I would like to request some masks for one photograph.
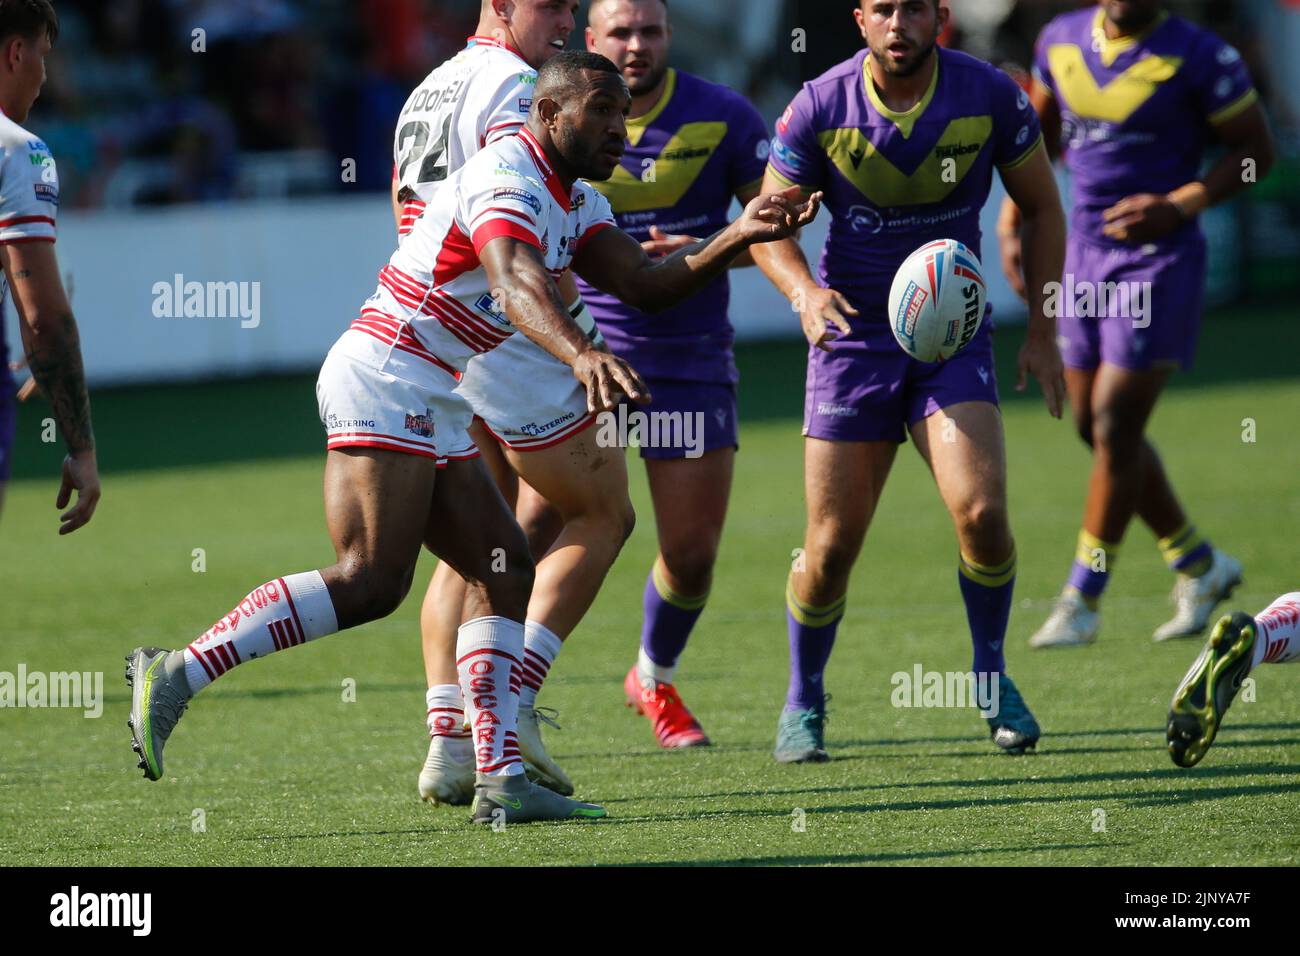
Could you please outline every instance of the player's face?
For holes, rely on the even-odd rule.
[[[947,17],[947,10],[937,11],[933,0],[862,0],[862,5],[854,12],[860,29],[873,57],[888,74],[903,77],[910,76],[920,68],[934,48]]]
[[[622,157],[627,133],[626,116],[631,104],[631,97],[623,80],[611,74],[586,72],[590,84],[585,92],[573,95],[558,115],[559,121],[553,133],[553,142],[572,172],[580,178],[596,181],[609,180]]]
[[[635,96],[655,90],[668,70],[668,56],[671,34],[666,5],[660,0],[598,0],[591,10],[591,25],[587,31],[587,49],[605,56],[619,67],[630,91]]]
[[[524,59],[537,70],[551,57],[563,51],[570,35],[576,26],[575,16],[579,8],[578,0],[517,0],[512,4],[513,10],[508,19],[512,35]]]
[[[1139,29],[1149,23],[1159,13],[1160,0],[1099,0],[1104,11],[1106,18],[1123,30]]]
[[[15,78],[19,85],[19,95],[16,101],[22,106],[22,115],[11,117],[15,122],[23,123],[27,119],[31,106],[38,97],[46,78],[45,58],[52,48],[48,35],[42,34],[35,38],[14,38],[9,42],[20,44],[20,60]]]

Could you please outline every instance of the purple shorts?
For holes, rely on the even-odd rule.
[[[908,427],[948,406],[973,400],[999,404],[991,338],[991,324],[986,310],[985,320],[975,338],[949,361],[925,364],[908,356],[897,343],[884,320],[876,322],[833,344],[830,353],[811,346],[809,350],[803,435],[831,441],[906,441]]]
[[[660,443],[655,447],[643,441],[640,448],[641,458],[665,460],[693,457],[724,447],[738,448],[738,434],[736,388],[733,384],[695,382],[667,379],[653,378],[646,380],[653,398],[649,405],[630,405],[629,409],[648,413],[681,413],[683,422],[690,415],[690,427],[682,432],[689,442]]]
[[[1201,325],[1203,295],[1206,278],[1206,245],[1203,237],[1161,249],[1153,247],[1109,248],[1071,237],[1068,245],[1058,321],[1058,333],[1065,366],[1090,371],[1103,362],[1134,371],[1162,368],[1191,368]]]
[[[16,420],[17,404],[14,392],[14,382],[6,376],[0,376],[0,483],[7,483],[11,475],[11,459],[16,429]]]

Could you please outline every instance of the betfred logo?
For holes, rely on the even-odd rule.
[[[929,297],[928,293],[914,282],[910,282],[901,300],[896,325],[898,332],[910,340],[914,338],[916,324],[922,309]]]
[[[793,116],[793,104],[790,104],[777,122],[776,127],[778,133],[783,134],[787,132],[789,123]]]
[[[427,409],[423,415],[406,414],[405,418],[405,429],[418,437],[427,438],[432,438],[434,433],[434,425],[431,410]]]

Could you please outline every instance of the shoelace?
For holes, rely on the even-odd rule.
[[[535,707],[533,713],[538,720],[557,730],[563,730],[558,721],[558,710],[547,707]]]

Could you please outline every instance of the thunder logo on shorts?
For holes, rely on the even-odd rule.
[[[707,236],[726,226],[733,194],[761,181],[768,154],[768,134],[763,119],[746,99],[728,88],[670,69],[661,101],[645,116],[627,120],[629,146],[610,180],[591,184],[610,201],[619,227],[639,241],[648,240],[651,225],[671,234]],[[734,384],[737,378],[731,351],[735,333],[728,320],[729,283],[725,273],[687,301],[651,317],[580,281],[578,286],[611,349],[647,377]]]
[[[1095,8],[1068,13],[1053,20],[1042,32],[1035,51],[1034,77],[1056,98],[1062,116],[1062,145],[1075,199],[1070,234],[1104,246],[1127,246],[1102,234],[1104,209],[1136,192],[1164,194],[1197,178],[1212,124],[1232,118],[1259,99],[1239,53],[1217,37],[1178,17],[1164,14],[1143,34],[1108,41],[1101,31],[1103,12]],[[1194,222],[1162,242],[1172,244],[1196,231]]]
[[[850,296],[862,314],[851,322],[885,323],[889,289],[898,266],[915,249],[936,238],[955,238],[971,249],[980,249],[979,215],[989,195],[994,167],[1007,170],[1021,164],[1041,146],[1041,128],[1028,97],[1006,73],[968,55],[940,48],[933,81],[918,106],[902,115],[888,109],[878,96],[868,70],[868,49],[805,85],[778,122],[768,166],[784,184],[825,191],[825,205],[833,218],[818,270],[821,282]]]

